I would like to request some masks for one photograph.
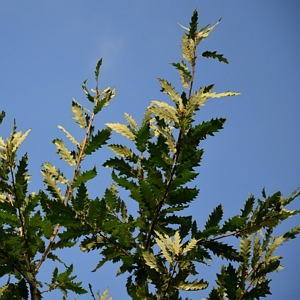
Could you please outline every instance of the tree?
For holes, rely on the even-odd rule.
[[[201,142],[222,129],[226,120],[221,117],[195,125],[194,116],[208,99],[239,95],[239,92],[213,93],[214,85],[205,86],[195,91],[193,86],[198,55],[196,51],[198,46],[220,22],[198,29],[198,13],[194,10],[189,27],[180,26],[185,30],[181,46],[183,61],[172,64],[179,73],[184,92],[178,93],[171,83],[159,78],[162,92],[170,96],[170,103],[154,100],[147,108],[142,122],[139,126],[130,114],[124,113],[127,124],[117,123],[107,123],[105,128],[97,131],[93,124],[95,118],[113,99],[116,91],[109,88],[102,91],[97,87],[102,59],[98,61],[95,72],[96,87],[89,92],[85,80],[82,86],[92,109],[87,109],[73,99],[72,111],[77,124],[83,131],[84,139],[80,142],[63,127],[59,126],[73,145],[73,150],[69,150],[62,139],[53,140],[59,155],[74,170],[70,180],[53,164],[46,162],[41,170],[46,188],[34,193],[28,193],[29,182],[27,153],[18,159],[17,151],[30,132],[18,131],[15,121],[10,136],[6,139],[0,139],[0,157],[1,161],[0,178],[0,216],[1,220],[0,243],[0,277],[7,276],[7,283],[0,288],[1,299],[41,299],[44,293],[60,288],[65,300],[69,290],[81,295],[88,292],[73,274],[73,265],[67,266],[54,251],[74,247],[79,243],[82,251],[100,251],[101,259],[95,266],[94,272],[110,261],[120,264],[118,275],[128,273],[126,288],[131,299],[181,299],[180,291],[200,290],[208,288],[208,282],[196,271],[204,268],[214,255],[221,257],[230,263],[223,265],[217,277],[216,286],[209,291],[207,299],[258,299],[270,293],[268,274],[281,269],[280,256],[274,254],[278,246],[296,236],[300,230],[300,225],[277,237],[273,235],[274,229],[283,221],[300,212],[287,209],[287,205],[299,196],[300,190],[296,190],[285,199],[279,191],[267,197],[265,190],[262,191],[262,199],[255,199],[252,194],[245,202],[239,214],[223,221],[223,209],[220,203],[208,217],[204,228],[199,229],[196,221],[184,212],[197,197],[200,190],[191,183],[197,178],[197,172],[203,153]],[[107,144],[113,130],[129,139],[127,144],[108,144],[116,156],[107,160],[102,166],[112,169],[112,183],[102,195],[93,199],[89,196],[87,182],[98,176],[96,167],[84,171],[84,160]],[[38,277],[40,269],[48,258],[60,264],[66,269],[60,273],[58,266],[53,270],[51,282],[44,288]],[[128,212],[127,205],[129,200],[122,199],[119,194],[119,188],[129,191],[129,199],[135,201],[139,209],[135,212]],[[227,64],[227,59],[215,51],[206,51],[201,54],[205,58],[212,58]],[[230,236],[239,240],[239,248],[227,242]],[[107,290],[102,296],[98,293],[98,299],[105,299],[108,294]],[[91,297],[95,299],[93,288],[89,286]],[[1,112],[0,121],[5,117],[5,112]]]

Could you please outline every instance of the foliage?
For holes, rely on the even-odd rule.
[[[208,282],[196,271],[207,266],[214,256],[222,257],[228,264],[224,265],[217,276],[216,285],[208,294],[208,299],[258,299],[270,293],[268,274],[281,269],[280,256],[274,254],[278,246],[296,236],[300,230],[298,226],[277,237],[273,235],[274,229],[283,221],[300,212],[288,210],[286,206],[299,196],[300,190],[296,190],[290,197],[284,198],[279,191],[268,197],[263,189],[262,199],[255,199],[252,194],[245,202],[240,214],[223,221],[223,208],[220,203],[209,216],[203,229],[199,229],[195,220],[183,213],[198,196],[199,190],[191,184],[197,177],[197,172],[203,153],[201,142],[222,129],[226,120],[221,117],[195,125],[194,116],[207,99],[238,95],[238,92],[213,93],[214,85],[204,86],[194,92],[193,87],[198,46],[220,22],[198,29],[198,13],[194,10],[189,28],[182,26],[186,31],[183,36],[181,45],[183,61],[172,64],[179,73],[183,90],[180,94],[167,80],[159,79],[162,92],[170,95],[170,102],[153,100],[147,108],[140,126],[129,113],[125,113],[126,123],[107,123],[106,128],[96,131],[93,125],[94,118],[114,97],[116,91],[109,88],[102,91],[97,87],[102,59],[97,63],[95,72],[96,86],[91,95],[84,82],[82,86],[88,100],[93,105],[91,112],[73,99],[72,104],[73,119],[84,132],[84,139],[80,142],[62,126],[58,126],[75,147],[70,151],[63,140],[57,138],[53,142],[59,155],[73,170],[73,176],[69,179],[55,166],[48,162],[44,163],[41,171],[46,189],[35,193],[28,193],[29,182],[27,153],[18,160],[17,151],[30,132],[17,131],[16,122],[9,137],[5,141],[0,137],[0,202],[0,218],[1,222],[0,241],[0,277],[7,276],[7,283],[0,288],[1,299],[41,299],[44,293],[59,289],[65,300],[70,290],[80,295],[88,292],[73,274],[73,265],[68,266],[55,254],[55,250],[75,247],[80,240],[80,249],[87,252],[96,250],[100,252],[100,260],[95,266],[94,272],[108,262],[118,262],[120,267],[117,275],[128,273],[126,287],[128,295],[133,299],[181,299],[180,291],[194,291],[208,288]],[[82,163],[87,155],[91,155],[109,142],[112,130],[129,139],[132,147],[119,144],[107,145],[116,155],[104,162],[103,166],[111,168],[112,184],[102,195],[93,199],[89,196],[87,182],[97,176],[97,168],[83,170]],[[52,259],[66,269],[61,272],[57,266],[53,269],[51,282],[46,283],[46,289],[37,278],[40,269],[46,259]],[[129,190],[130,199],[137,203],[138,212],[129,212],[126,201],[119,196],[119,189]],[[201,56],[217,59],[227,64],[228,60],[216,52],[206,51]],[[225,241],[230,235],[240,240],[239,250]],[[103,295],[97,294],[97,299],[106,299],[109,293],[107,289]],[[0,124],[5,116],[3,111],[0,115]],[[91,298],[96,299],[90,285]]]

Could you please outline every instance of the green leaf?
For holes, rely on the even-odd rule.
[[[182,205],[190,202],[194,200],[197,196],[199,192],[200,191],[196,188],[181,187],[171,192],[170,192],[166,200],[166,203],[170,205]]]
[[[110,90],[110,88],[107,88],[103,93],[105,96],[98,101],[95,106],[93,111],[95,115],[102,110],[102,108],[108,105],[109,103],[114,97],[116,93],[116,89]]]
[[[236,231],[236,230],[241,228],[246,225],[247,219],[246,217],[234,216],[234,217],[229,219],[226,221],[225,221],[224,225],[221,230],[224,234],[225,233],[229,231]]]
[[[107,140],[109,139],[111,134],[111,130],[107,128],[108,129],[98,130],[98,131],[96,135],[92,135],[89,142],[86,147],[84,151],[85,154],[88,155],[95,151],[99,149],[104,145],[107,144]]]
[[[98,86],[98,79],[100,72],[100,68],[102,64],[102,57],[97,63],[95,70],[95,79]]]
[[[6,114],[5,111],[2,111],[0,114],[0,124],[1,124]]]
[[[210,121],[204,122],[201,124],[196,125],[191,131],[192,136],[196,138],[197,139],[202,140],[206,138],[208,136],[206,135],[214,136],[214,133],[219,132],[219,130],[223,129],[223,126],[226,120],[227,119],[221,118],[217,118],[215,119],[211,119]]]
[[[122,158],[111,158],[104,163],[103,166],[112,168],[115,170],[119,171],[119,175],[125,175],[129,177],[132,177],[137,178],[137,172],[134,168],[134,167],[129,164]]]
[[[178,289],[188,291],[193,291],[206,289],[208,286],[208,282],[204,281],[203,279],[199,280],[195,279],[194,281],[190,282],[181,282],[177,287]]]
[[[254,270],[256,270],[259,264],[259,261],[262,256],[262,250],[259,236],[257,234],[254,236],[253,249],[253,254],[251,262],[251,265]]]
[[[72,198],[72,204],[74,208],[74,210],[78,212],[82,212],[85,211],[86,207],[88,204],[89,200],[89,196],[87,188],[83,182],[78,186],[77,192],[76,195],[77,196]]]
[[[86,129],[86,120],[82,106],[80,105],[73,99],[72,104],[72,111],[74,114],[75,115],[71,117],[77,121],[76,123],[83,129]]]
[[[224,244],[220,242],[214,241],[208,241],[204,243],[201,243],[202,246],[210,250],[216,255],[228,260],[235,261],[242,261],[241,256],[240,258],[239,252],[230,245]]]
[[[269,273],[271,273],[277,270],[280,266],[280,260],[273,260],[275,261],[271,261],[263,266],[263,267],[259,269],[255,276],[258,278],[264,276]]]
[[[217,206],[209,216],[209,218],[205,225],[205,228],[208,229],[211,227],[215,227],[219,225],[219,223],[221,220],[223,216],[223,208],[221,204]]]
[[[194,10],[193,13],[190,24],[189,33],[189,38],[193,40],[195,39],[196,33],[198,26],[198,14],[197,10]]]
[[[23,277],[18,283],[18,290],[23,300],[24,299],[26,300],[29,299],[29,292],[27,286],[26,281]]]
[[[202,53],[202,55],[203,57],[217,59],[221,62],[223,62],[227,64],[229,63],[227,59],[223,57],[223,54],[217,54],[215,50],[214,52],[208,51],[206,51]]]
[[[85,95],[86,93],[87,98],[90,102],[94,103],[95,99],[88,91],[86,87],[87,80],[85,80],[82,85],[82,87],[84,91]]]
[[[240,210],[242,211],[241,217],[247,217],[252,211],[255,200],[255,199],[253,195],[249,195],[251,196],[246,200],[245,206],[244,204],[244,209]]]
[[[134,142],[135,140],[135,135],[129,127],[124,124],[116,123],[106,123],[105,125],[118,133],[119,133]]]
[[[296,235],[299,234],[300,230],[300,226],[295,226],[295,227],[288,231],[284,234],[282,236],[284,239],[284,241],[288,241],[288,240],[296,238]]]
[[[61,139],[55,139],[54,141],[53,139],[53,144],[55,144],[57,148],[58,151],[57,152],[61,157],[61,159],[65,160],[70,166],[74,166],[76,165],[76,161],[73,158],[70,151],[67,148],[64,143]]]
[[[143,152],[146,150],[147,144],[147,143],[151,137],[150,127],[150,123],[145,123],[138,131],[136,135],[136,144],[137,150],[141,151],[139,152]]]
[[[229,264],[226,271],[225,280],[225,286],[224,284],[226,294],[227,294],[228,299],[236,299],[237,284],[238,280],[237,273],[233,266],[229,263]]]
[[[82,174],[75,178],[75,180],[72,186],[75,188],[81,185],[81,184],[86,182],[92,179],[97,176],[96,166],[92,169],[84,172]]]
[[[247,299],[260,299],[260,297],[266,297],[267,294],[271,295],[272,294],[270,291],[269,284],[271,280],[263,280],[265,281],[258,282],[254,288],[249,291],[245,293],[244,298]]]
[[[59,125],[58,124],[58,128],[62,130],[66,135],[67,137],[75,146],[80,147],[80,143],[76,141],[76,140],[66,129]]]

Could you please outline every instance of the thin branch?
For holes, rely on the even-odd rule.
[[[75,180],[82,161],[85,148],[87,144],[87,141],[89,137],[91,128],[94,120],[95,114],[93,111],[88,127],[86,131],[84,140],[83,141],[77,161],[73,174],[72,180],[70,184],[68,186],[67,194],[64,202],[66,206],[67,206],[70,199],[73,191],[73,187],[72,186]],[[43,254],[36,268],[35,267],[35,271],[38,271],[42,264],[45,260],[52,247],[56,237],[59,231],[60,225],[61,224],[57,224],[47,247],[47,248]],[[94,106],[96,106],[99,100],[97,99],[99,98],[101,94],[99,92],[95,98]]]
[[[183,132],[181,128],[180,130],[177,141],[176,146],[176,153],[174,154],[173,161],[174,161],[173,168],[171,172],[171,175],[166,187],[164,194],[158,205],[154,218],[152,220],[147,237],[145,248],[145,250],[147,250],[149,246],[151,238],[153,234],[155,226],[159,217],[160,212],[162,208],[168,193],[169,189],[170,186],[177,167],[177,161],[179,156],[181,143],[182,142]],[[197,59],[196,52],[196,46],[194,46],[193,55],[192,72],[192,76],[190,84],[189,91],[188,100],[190,99],[192,92],[193,84],[195,75],[196,57]]]

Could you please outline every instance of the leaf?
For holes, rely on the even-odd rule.
[[[83,90],[87,97],[90,102],[94,103],[95,99],[88,91],[86,87],[87,80],[85,80],[82,85]]]
[[[171,131],[171,128],[166,126],[165,128],[158,126],[152,125],[151,127],[154,131],[155,136],[159,136],[160,135],[164,137],[164,142],[167,146],[168,144],[169,151],[176,153],[176,144],[175,139]]]
[[[17,150],[25,139],[26,139],[28,135],[31,130],[32,129],[28,129],[23,135],[22,132],[23,131],[16,132],[18,133],[13,134],[11,142],[12,148],[11,152],[12,151],[13,152],[17,151]]]
[[[18,290],[23,300],[24,299],[26,300],[29,299],[29,293],[26,283],[26,281],[23,277],[18,283]]]
[[[224,288],[225,286],[225,291],[227,295],[228,299],[236,299],[236,295],[237,285],[238,280],[237,273],[233,266],[232,266],[230,262],[226,270],[225,281]]]
[[[41,170],[42,176],[43,174],[44,182],[46,188],[55,199],[62,201],[64,201],[64,197],[62,196],[60,188],[58,186],[55,178],[53,178],[53,175],[46,170]]]
[[[0,125],[2,123],[4,118],[5,118],[6,114],[4,110],[2,110],[2,112],[0,114]]]
[[[131,126],[135,129],[138,129],[138,125],[136,121],[132,118],[133,117],[128,114],[128,113],[124,113],[124,115],[126,119],[130,126]]]
[[[182,205],[190,202],[194,200],[197,196],[199,192],[200,191],[196,188],[181,187],[171,192],[170,192],[166,200],[166,203],[170,205]]]
[[[181,239],[179,231],[177,230],[174,235],[174,238],[173,247],[172,247],[175,254],[176,252],[177,256],[180,252],[182,244],[181,243]]]
[[[189,70],[184,61],[183,61],[179,63],[171,63],[178,71],[180,76],[180,80],[184,88],[188,88],[191,81],[192,76]]]
[[[221,204],[217,206],[209,216],[209,218],[205,225],[205,228],[208,229],[208,228],[218,226],[223,216],[223,208]]]
[[[104,145],[107,144],[107,140],[109,139],[111,134],[111,130],[107,128],[100,131],[99,129],[96,135],[92,135],[89,142],[86,147],[84,151],[85,155],[89,155],[99,149]]]
[[[98,86],[98,79],[100,72],[100,68],[102,64],[102,58],[97,62],[95,70],[95,79]]]
[[[245,206],[244,204],[244,209],[240,210],[242,211],[241,217],[247,217],[252,211],[255,200],[255,199],[253,195],[249,195],[251,196],[246,200]]]
[[[210,98],[219,98],[223,97],[232,96],[240,95],[242,93],[238,92],[234,92],[228,91],[227,92],[219,93],[208,93],[207,97],[208,96]]]
[[[220,23],[221,19],[219,19],[219,21],[214,25],[210,27],[209,26],[210,24],[201,29],[200,30],[196,35],[196,45],[197,45],[202,41],[204,41],[214,28]]]
[[[195,39],[196,33],[198,26],[198,14],[197,10],[194,10],[191,19],[189,31],[189,38],[193,40]]]
[[[134,142],[135,140],[135,135],[130,128],[125,125],[126,124],[114,123],[106,123],[105,125],[110,128],[131,140],[132,141]]]
[[[80,105],[73,99],[72,102],[72,111],[74,114],[75,115],[71,117],[77,121],[76,123],[83,129],[86,129],[86,119],[83,110],[82,106]]]
[[[208,99],[207,93],[205,92],[206,90],[205,88],[201,88],[198,92],[196,91],[189,99],[187,103],[186,108],[184,113],[186,117],[190,118],[194,116],[195,111],[199,109],[199,106],[204,106],[204,104]],[[214,86],[210,86],[210,89],[214,88],[212,87]]]
[[[84,172],[82,174],[76,177],[72,186],[73,186],[73,188],[79,187],[81,184],[86,182],[92,179],[97,176],[96,166],[92,169]]]
[[[28,170],[28,158],[27,153],[25,153],[20,161],[18,166],[17,167],[17,171],[15,176],[16,184],[16,196],[18,199],[20,201],[25,198],[25,196],[27,193],[27,189],[29,181],[30,176],[27,174]],[[19,205],[21,204],[20,202]]]
[[[117,155],[127,159],[137,161],[137,157],[136,156],[131,149],[125,146],[118,144],[112,144],[107,147],[109,148]]]
[[[163,274],[164,270],[159,264],[155,256],[151,253],[147,251],[143,251],[142,255],[145,260],[146,264],[151,268],[154,269],[161,274]]]
[[[143,152],[146,150],[147,144],[147,143],[151,137],[152,136],[150,130],[150,124],[151,123],[147,122],[140,128],[136,134],[136,144],[137,150],[141,151],[139,152]]]
[[[203,279],[199,280],[195,279],[194,281],[190,282],[181,282],[177,287],[178,289],[188,291],[193,291],[205,289],[208,287],[208,282],[204,281]]]
[[[222,56],[224,55],[222,54],[217,54],[215,50],[214,52],[208,51],[206,51],[202,53],[202,56],[208,58],[218,59],[221,62],[225,62],[223,63],[229,64],[228,60]]]
[[[198,242],[198,240],[193,238],[192,238],[184,249],[183,249],[182,253],[186,253],[190,251],[196,247]]]
[[[284,239],[284,241],[288,241],[288,240],[296,238],[296,235],[299,234],[300,230],[300,226],[295,226],[295,227],[283,234],[282,236]]]
[[[257,279],[258,278],[264,276],[269,273],[271,273],[277,270],[280,266],[280,260],[273,260],[275,261],[271,261],[263,266],[264,267],[260,268],[256,274]]]
[[[163,92],[167,94],[171,97],[172,101],[176,103],[179,107],[180,111],[182,111],[183,107],[182,99],[181,98],[177,92],[176,92],[175,88],[173,88],[172,84],[165,80],[158,78],[159,83],[160,81],[161,88],[161,92]]]
[[[103,90],[103,94],[105,94],[105,96],[99,100],[95,106],[93,111],[95,115],[102,110],[102,108],[108,105],[109,103],[114,97],[116,93],[116,89],[110,90],[110,88],[107,88],[104,92]]]
[[[266,297],[267,294],[271,295],[272,294],[270,291],[269,284],[271,280],[263,280],[265,281],[258,282],[254,288],[244,294],[244,298],[247,299],[261,299],[258,297]]]
[[[63,126],[58,125],[58,128],[62,130],[66,135],[67,137],[75,146],[80,147],[80,143],[76,141],[76,140],[67,130],[62,127]]]
[[[168,248],[169,249],[173,250],[172,249],[173,244],[172,241],[169,236],[165,235],[166,236],[161,235],[159,232],[155,231],[155,232],[158,237],[154,239],[161,250],[166,260],[171,263],[173,262],[173,260],[166,248],[165,245],[166,243]],[[175,253],[173,252],[173,254],[177,254]]]
[[[175,124],[179,123],[178,122],[178,118],[176,109],[165,102],[161,101],[152,100],[150,106],[148,106],[147,110],[151,111],[154,115],[160,117],[158,118],[162,119],[166,122],[172,122]]]
[[[56,145],[58,151],[57,152],[61,157],[61,159],[65,160],[70,166],[74,166],[76,165],[76,161],[73,158],[70,151],[67,148],[64,143],[61,139],[54,139],[52,143]]]
[[[224,225],[221,230],[224,234],[225,233],[229,231],[236,231],[236,230],[241,228],[246,224],[247,220],[247,218],[246,217],[234,216],[234,217],[229,219],[226,221],[225,221]]]
[[[262,250],[260,242],[260,239],[258,235],[257,234],[254,236],[253,249],[253,253],[251,263],[252,268],[253,268],[255,271],[259,263],[259,261],[262,256]]]
[[[68,179],[64,177],[64,176],[60,171],[60,170],[55,167],[55,166],[48,162],[46,162],[42,164],[48,174],[56,180],[63,184],[67,184],[68,183]]]
[[[119,171],[119,175],[125,175],[129,177],[132,177],[137,178],[137,172],[134,168],[134,167],[129,164],[122,158],[112,158],[108,160],[102,165],[105,167],[109,167],[114,169],[115,170]]]
[[[182,40],[181,49],[183,58],[188,61],[191,66],[195,65],[194,64],[194,60],[193,55],[195,47],[195,42],[191,39],[189,39],[188,34],[185,33],[183,36]],[[182,27],[181,24],[180,26]]]
[[[201,243],[202,246],[210,250],[216,255],[228,260],[235,261],[242,261],[238,251],[231,246],[220,242],[212,241],[208,241],[204,243]]]

